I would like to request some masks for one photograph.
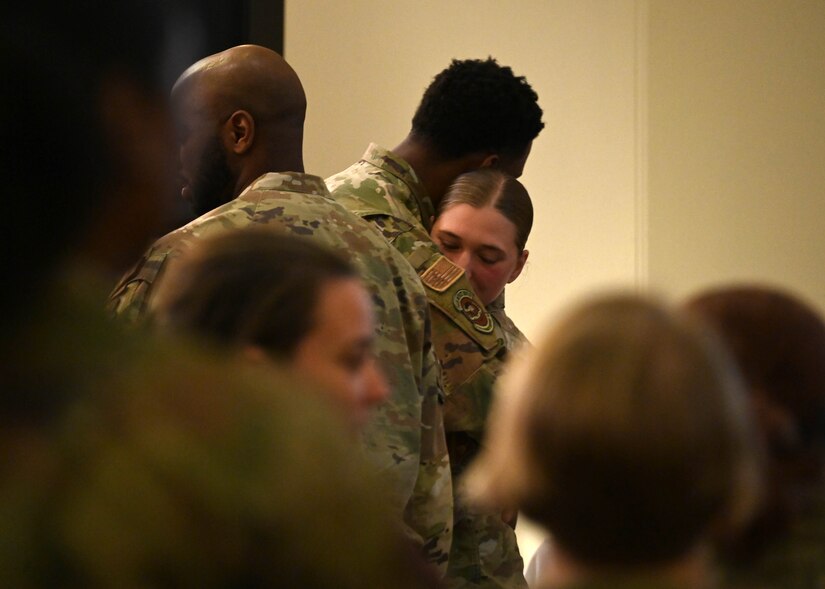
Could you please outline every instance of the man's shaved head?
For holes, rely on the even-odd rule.
[[[173,89],[173,97],[195,84],[200,85],[205,96],[211,99],[213,106],[223,111],[246,110],[258,119],[265,120],[290,119],[302,125],[306,106],[306,100],[302,85],[296,73],[279,54],[266,48],[253,45],[241,45],[207,57],[190,66],[179,78]]]
[[[249,184],[266,172],[303,171],[302,146],[306,99],[302,85],[296,73],[279,54],[269,49],[253,45],[241,45],[201,59],[182,73],[172,91],[173,106],[181,135],[181,174],[184,180],[183,196],[191,201],[197,213],[202,214],[233,199]]]

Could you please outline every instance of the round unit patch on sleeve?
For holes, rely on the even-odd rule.
[[[453,303],[456,309],[469,319],[475,329],[483,333],[491,333],[494,328],[493,320],[490,315],[486,310],[477,300],[473,293],[465,289],[460,289],[455,294],[453,298]]]

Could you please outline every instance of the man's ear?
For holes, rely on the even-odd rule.
[[[223,127],[224,142],[229,151],[237,155],[241,155],[248,151],[252,147],[255,136],[255,124],[254,119],[248,111],[242,110],[237,110],[227,120]]]
[[[499,164],[500,158],[498,154],[488,154],[481,162],[480,168],[497,168]]]
[[[521,253],[517,264],[515,268],[508,279],[507,284],[512,283],[521,273],[525,265],[529,255],[529,251],[525,249]]]

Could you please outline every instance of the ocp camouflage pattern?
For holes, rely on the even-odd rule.
[[[502,370],[507,352],[505,334],[477,299],[467,277],[461,273],[446,289],[426,288],[432,313],[433,339],[441,366],[445,392],[444,420],[454,481],[475,456],[482,440],[493,394],[493,385]],[[422,184],[409,164],[378,145],[371,144],[360,161],[326,181],[334,199],[353,212],[375,224],[389,242],[405,256],[420,275],[444,259],[428,232],[435,209]],[[455,527],[447,580],[450,587],[485,587],[526,588],[523,572],[523,562],[517,548],[514,529],[502,521],[500,514],[485,513],[469,506],[459,494],[456,498]],[[463,298],[462,289],[474,297],[472,310],[456,303]]]
[[[251,225],[264,226],[314,241],[343,253],[353,262],[373,297],[377,324],[376,354],[392,389],[391,398],[379,408],[364,433],[364,443],[369,458],[390,484],[393,508],[406,524],[406,531],[424,550],[428,559],[445,571],[451,543],[453,520],[452,482],[443,426],[443,395],[439,369],[431,339],[425,292],[415,273],[400,254],[389,246],[375,229],[331,199],[322,178],[292,172],[266,174],[258,179],[238,197],[158,240],[131,271],[126,274],[110,296],[108,309],[132,324],[151,315],[152,296],[158,282],[162,279],[169,260],[179,255],[192,240]]]

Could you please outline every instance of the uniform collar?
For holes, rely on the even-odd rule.
[[[424,186],[411,166],[403,159],[386,149],[372,142],[364,153],[362,160],[377,167],[396,178],[408,186],[409,190],[409,196],[401,196],[397,198],[400,204],[412,212],[422,223],[428,233],[431,229],[435,210],[432,202]]]
[[[487,305],[487,309],[492,312],[493,311],[504,311],[505,307],[505,290],[500,295],[490,303]]]
[[[246,192],[254,190],[275,190],[287,192],[294,192],[324,196],[329,196],[329,192],[322,178],[314,175],[296,172],[270,172],[258,178],[248,186],[238,198],[242,197]]]

